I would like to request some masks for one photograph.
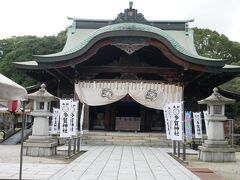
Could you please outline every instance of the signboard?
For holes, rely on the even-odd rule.
[[[52,124],[51,133],[58,133],[59,131],[59,123],[60,113],[60,109],[54,108],[53,109]]]
[[[207,137],[208,135],[208,129],[209,123],[206,117],[208,115],[208,111],[203,111],[204,119],[206,131]]]
[[[164,107],[163,110],[165,122],[165,126],[167,139],[171,139],[171,107],[167,105],[167,106]]]
[[[182,103],[172,103],[171,106],[172,113],[171,122],[171,132],[172,140],[180,141],[183,140],[183,136],[182,121],[183,123],[182,118]]]
[[[71,100],[60,100],[60,137],[68,137],[72,136],[70,134],[70,114],[71,116],[70,106]]]
[[[195,133],[195,138],[202,138],[202,123],[201,116],[201,112],[196,112],[194,113],[193,114],[194,125]]]
[[[84,112],[85,104],[83,104],[82,107],[80,121],[80,133],[82,136],[83,132],[83,126]]]
[[[193,114],[189,111],[186,111],[185,114],[185,133],[187,140],[188,141],[192,139],[192,121],[191,114]]]
[[[78,110],[78,101],[72,102],[74,101],[70,102],[70,123],[69,127],[70,125],[70,131],[69,129],[70,136],[76,136],[77,134],[77,126]]]

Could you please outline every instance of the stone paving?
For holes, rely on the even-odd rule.
[[[22,175],[23,179],[47,179],[61,169],[67,165],[59,164],[33,164],[27,163],[29,164],[24,163],[26,164],[23,164],[23,168]],[[19,177],[19,163],[0,163],[0,179],[18,179]]]
[[[130,146],[93,146],[95,147],[90,147],[89,151],[81,156],[49,178],[49,179],[54,180],[66,180],[76,180],[74,179],[83,180],[140,180],[159,180],[157,179],[165,180],[163,179],[170,180],[175,179],[179,180],[200,179],[192,173],[171,157],[166,153],[166,150],[159,148],[144,147]]]
[[[159,179],[163,180],[166,179],[168,180],[175,179],[179,180],[200,179],[167,154],[167,150],[163,148],[156,148],[136,146],[86,146],[82,148],[88,150],[88,151],[73,161],[69,164],[37,164],[23,163],[23,179],[32,179],[71,180],[79,179],[80,180],[131,180],[155,180]],[[15,163],[0,163],[0,179],[18,179],[19,175],[19,164]]]

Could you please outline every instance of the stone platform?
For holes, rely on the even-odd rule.
[[[45,157],[49,156],[56,155],[56,151],[57,143],[55,140],[53,140],[51,136],[30,136],[29,139],[24,142],[23,147],[23,154],[28,156]]]
[[[235,151],[237,151],[233,148],[229,146],[227,141],[215,140],[205,140],[202,146],[199,147],[199,159],[208,162],[231,162],[236,161]]]

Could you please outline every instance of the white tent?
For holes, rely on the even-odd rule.
[[[19,85],[13,81],[6,77],[0,73],[0,97],[1,99],[12,100],[23,100],[27,99],[27,92],[25,88]],[[21,139],[21,144],[20,161],[20,166],[19,179],[22,179],[22,165],[23,147],[23,143],[24,129],[25,119],[23,115]]]
[[[0,99],[15,100],[22,100],[27,99],[27,92],[25,88],[19,85],[10,79],[6,77],[0,73]]]

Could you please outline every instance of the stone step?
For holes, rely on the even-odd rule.
[[[167,147],[171,147],[172,145],[171,141],[167,139],[166,140],[166,135],[163,133],[145,133],[125,132],[100,132],[90,131],[85,134],[84,135],[82,139],[82,144],[97,145],[133,145],[140,146],[138,145],[147,146],[154,146]]]
[[[84,136],[83,139],[103,139],[107,140],[108,139],[123,140],[125,139],[130,140],[139,140],[154,141],[170,141],[166,139],[167,138],[161,137],[152,137],[146,136],[148,137],[142,136],[106,136],[98,135],[100,136],[92,135],[87,135],[89,136]]]

